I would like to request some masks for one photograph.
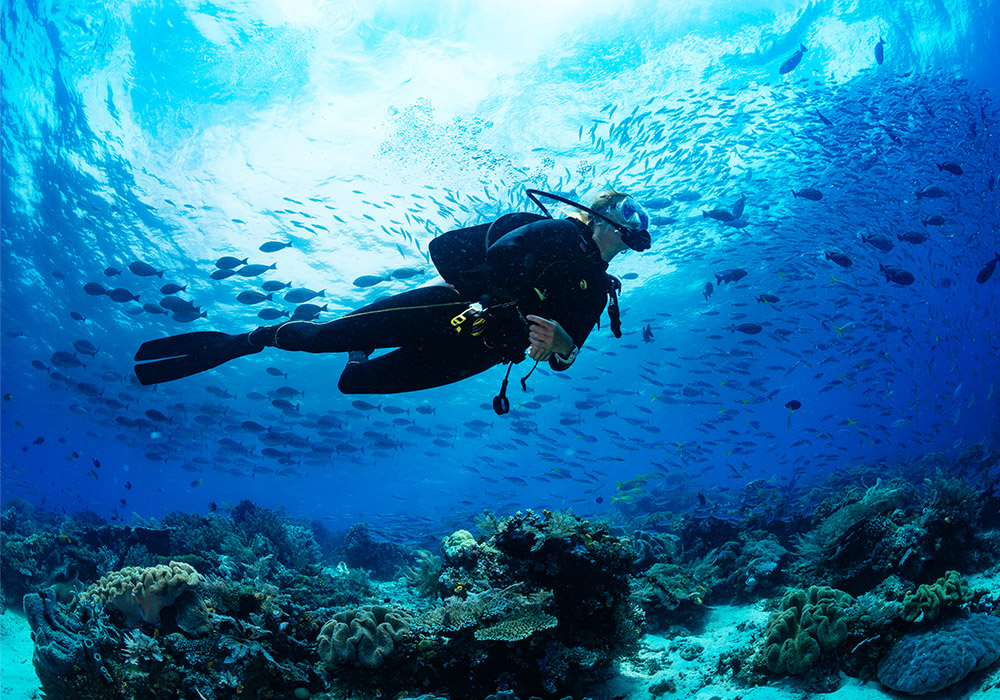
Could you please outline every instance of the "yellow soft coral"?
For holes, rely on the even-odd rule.
[[[96,598],[104,604],[105,608],[116,609],[123,612],[127,626],[136,627],[141,623],[160,624],[160,610],[170,605],[185,591],[199,584],[202,578],[191,565],[181,562],[171,561],[169,565],[160,565],[146,568],[138,567],[128,567],[108,574],[97,581],[81,594],[81,600]]]

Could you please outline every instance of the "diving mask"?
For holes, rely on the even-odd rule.
[[[615,211],[624,223],[624,227],[616,226],[624,243],[630,248],[637,251],[643,251],[651,248],[651,238],[648,230],[650,218],[646,209],[630,196],[625,196],[618,204]]]
[[[647,210],[630,196],[627,196],[620,201],[617,207],[616,212],[628,228],[636,230],[648,229],[650,220]]]

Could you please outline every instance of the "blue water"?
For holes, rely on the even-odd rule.
[[[975,275],[1000,247],[997,10],[996,2],[758,2],[737,8],[727,2],[406,3],[400,2],[67,3],[3,0],[2,334],[2,497],[129,521],[247,500],[339,526],[365,519],[407,538],[467,526],[482,508],[569,507],[583,515],[605,513],[648,492],[679,509],[696,507],[698,493],[719,504],[757,478],[791,489],[861,464],[905,465],[933,453],[953,459],[972,446],[1000,448],[1000,272],[981,285]],[[622,340],[596,328],[572,370],[559,376],[539,367],[522,393],[514,369],[509,416],[496,417],[489,406],[504,374],[500,367],[458,385],[395,397],[344,397],[335,388],[346,357],[267,352],[173,384],[143,389],[131,377],[131,356],[145,339],[194,330],[244,331],[264,323],[235,297],[269,279],[325,291],[323,320],[433,279],[426,244],[439,232],[531,208],[523,188],[536,187],[578,196],[608,183],[654,205],[653,249],[616,258],[610,271],[624,277]],[[142,309],[166,282],[181,284],[208,316],[185,324]],[[209,279],[224,254],[278,266],[259,278]],[[730,207],[743,193],[747,206],[736,227],[703,217],[702,211]],[[141,300],[123,304],[82,291],[91,282],[128,289]],[[359,289],[353,279],[415,267],[422,275]],[[286,434],[270,457],[246,420]],[[704,284],[731,267],[749,273],[703,297]],[[281,386],[304,392],[285,413],[266,395]],[[913,273],[909,287],[887,282],[879,263]],[[52,367],[56,351],[75,352],[86,367]],[[138,277],[126,268],[138,260],[164,271],[163,277]],[[783,76],[777,70],[803,44],[801,64]],[[294,246],[268,255],[257,250],[266,241],[290,241]],[[861,236],[887,236],[894,249],[879,251]],[[825,259],[825,250],[851,256],[850,270]],[[917,199],[914,191],[936,183],[946,195]],[[757,336],[729,330],[746,321],[764,326]],[[823,191],[820,202],[792,196],[804,187]],[[907,230],[928,233],[924,244],[900,241]],[[75,349],[81,339],[100,349],[93,358]],[[935,166],[947,160],[962,165],[960,177]],[[150,409],[171,417],[169,424],[148,419]],[[873,54],[880,36],[885,43],[882,66]],[[291,312],[280,292],[269,306]],[[379,407],[359,411],[359,398]]]

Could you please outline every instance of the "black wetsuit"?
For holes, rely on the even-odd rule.
[[[274,344],[281,349],[319,353],[398,348],[365,362],[347,364],[338,385],[343,394],[408,392],[448,384],[479,373],[503,361],[521,361],[528,346],[527,324],[522,317],[534,314],[557,321],[572,338],[577,347],[581,347],[606,306],[611,278],[586,225],[573,219],[553,220],[530,214],[510,214],[491,223],[450,232],[433,240],[429,249],[438,270],[450,285],[419,288],[374,302],[338,319],[324,323],[292,321],[276,327]],[[470,322],[456,332],[453,320],[477,301],[495,312],[488,313],[482,334],[473,335]],[[553,357],[549,364],[558,371],[568,367]]]

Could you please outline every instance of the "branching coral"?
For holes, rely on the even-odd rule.
[[[983,494],[966,481],[958,478],[946,477],[939,471],[930,485],[931,494],[929,507],[938,513],[940,517],[971,524],[977,520],[983,507]]]
[[[158,640],[143,633],[137,629],[124,636],[124,645],[122,654],[127,664],[137,666],[151,662],[163,662],[163,650]]]

